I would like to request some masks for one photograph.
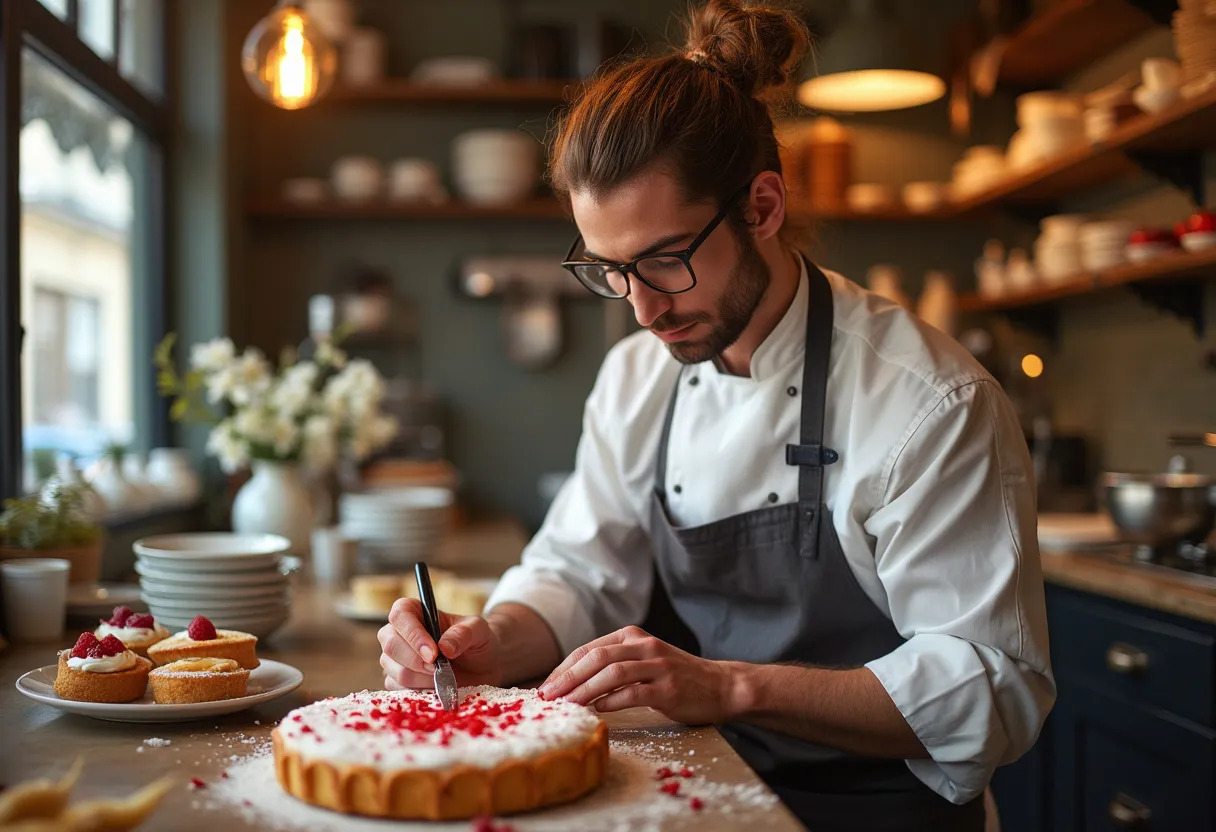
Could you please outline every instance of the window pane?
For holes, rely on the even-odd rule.
[[[121,25],[120,52],[118,64],[121,73],[146,94],[159,99],[163,89],[162,67],[163,45],[163,0],[121,0]]]
[[[61,19],[66,19],[67,15],[68,0],[40,0],[41,4]]]
[[[114,0],[78,0],[79,19],[78,24],[79,37],[102,58],[110,59],[114,57]]]
[[[138,245],[147,201],[139,197],[149,169],[147,145],[135,129],[95,96],[27,49],[23,67],[23,125],[20,139],[21,243],[21,314],[26,333],[22,358],[24,443],[27,465],[26,488],[33,488],[57,450],[93,457],[108,441],[131,442],[141,416],[135,407],[136,367],[147,367],[147,356],[137,360],[136,351],[146,347],[134,341],[137,276],[145,265]]]

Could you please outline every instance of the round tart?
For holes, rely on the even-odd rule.
[[[209,620],[202,616],[196,616],[185,631],[177,633],[151,646],[148,650],[148,657],[158,665],[164,665],[181,659],[206,657],[232,659],[242,667],[248,669],[256,668],[259,664],[256,654],[257,637],[248,633],[232,630],[217,630]]]
[[[168,630],[154,620],[150,614],[135,614],[129,607],[119,606],[114,608],[110,620],[99,620],[99,626],[93,631],[98,640],[112,634],[121,641],[125,647],[140,656],[146,657],[148,648],[170,636]]]
[[[182,659],[154,668],[149,675],[149,684],[152,690],[154,701],[159,704],[180,704],[212,701],[235,698],[245,695],[250,672],[231,659],[201,657]]]
[[[107,636],[99,641],[91,632],[81,635],[73,648],[59,652],[57,674],[53,687],[59,697],[71,700],[102,703],[126,703],[142,698],[146,691],[151,662],[126,649],[115,636]]]
[[[434,693],[425,691],[361,692],[339,699],[322,700],[287,714],[272,734],[277,779],[284,790],[307,803],[346,813],[388,818],[445,820],[518,813],[574,799],[594,789],[606,775],[608,755],[608,729],[591,708],[560,700],[544,701],[532,690],[473,687],[460,690],[460,704],[454,712],[444,712]]]

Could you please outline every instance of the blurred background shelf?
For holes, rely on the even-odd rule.
[[[554,105],[562,103],[581,81],[575,79],[538,81],[501,79],[467,86],[449,84],[419,83],[404,79],[387,79],[377,84],[358,87],[335,87],[322,102],[340,105],[422,105],[445,106],[478,105]]]
[[[1067,76],[1150,29],[1155,23],[1151,16],[1126,0],[1065,0],[1029,21],[1010,37],[1000,61],[998,83],[1009,88],[1026,89],[1056,86]]]
[[[246,212],[249,217],[270,220],[436,220],[517,219],[536,220],[540,219],[569,220],[565,207],[555,198],[538,197],[524,201],[499,205],[478,205],[456,200],[435,204],[378,201],[362,202],[345,202],[333,200],[312,204],[302,204],[274,198],[254,199],[247,203]]]
[[[990,312],[1038,306],[1062,299],[1084,295],[1123,285],[1142,285],[1160,281],[1189,278],[1216,277],[1216,248],[1194,253],[1181,252],[1162,256],[1141,264],[1126,264],[1108,269],[1083,273],[1053,286],[1036,289],[1032,291],[990,298],[972,294],[959,295],[959,310],[965,312]]]

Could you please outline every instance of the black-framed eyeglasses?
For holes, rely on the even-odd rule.
[[[653,290],[669,294],[679,294],[690,290],[696,286],[696,277],[690,260],[700,246],[726,217],[740,198],[750,191],[749,182],[729,197],[719,212],[692,241],[688,247],[681,251],[648,254],[626,263],[617,263],[576,257],[584,242],[581,234],[575,239],[561,265],[570,272],[588,289],[595,294],[608,299],[624,299],[631,291],[630,275],[636,277]]]

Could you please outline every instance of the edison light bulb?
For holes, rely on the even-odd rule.
[[[251,30],[245,41],[242,53],[242,67],[247,80],[255,92],[278,107],[286,109],[297,109],[308,106],[327,91],[334,78],[337,58],[335,48],[294,2],[282,2]]]

